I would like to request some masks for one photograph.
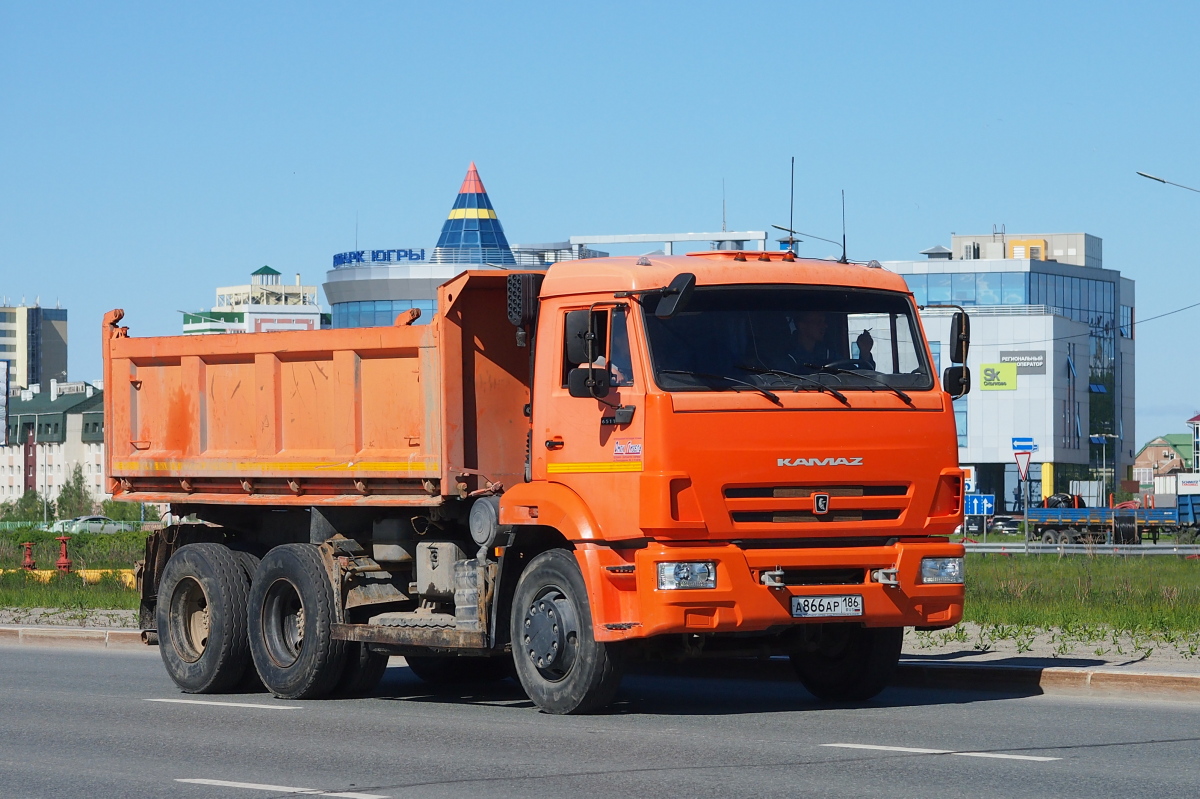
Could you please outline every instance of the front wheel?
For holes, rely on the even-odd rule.
[[[805,688],[819,699],[830,701],[860,701],[872,698],[887,687],[896,670],[902,649],[904,628],[867,628],[849,624],[829,624],[823,626],[813,650],[796,653],[791,656],[792,665]]]
[[[248,617],[250,647],[256,669],[265,686],[278,697],[288,699],[309,699],[324,696],[334,689],[343,673],[346,657],[346,642],[332,638],[335,597],[317,548],[309,544],[288,544],[271,549],[259,564],[250,592]]]
[[[542,710],[556,714],[574,714],[595,711],[610,703],[619,687],[622,671],[615,646],[595,641],[592,632],[592,620],[584,581],[574,555],[564,550],[552,550],[536,556],[521,575],[512,604],[511,631],[514,663],[519,680],[530,699]]]

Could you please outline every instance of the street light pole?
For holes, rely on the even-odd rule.
[[[1139,176],[1165,184],[1171,185],[1195,192],[1200,193],[1200,189],[1196,189],[1185,185],[1172,182],[1159,177],[1142,172],[1136,171]]]

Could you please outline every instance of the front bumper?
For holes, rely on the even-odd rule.
[[[682,633],[730,633],[757,632],[788,625],[840,621],[858,622],[870,627],[925,626],[953,625],[962,619],[964,588],[962,584],[925,585],[919,582],[920,561],[926,557],[963,557],[963,546],[936,540],[871,547],[768,549],[743,549],[735,545],[674,545],[654,543],[641,550],[622,551],[596,545],[577,547],[576,554],[587,578],[596,640],[612,641]],[[711,561],[716,564],[716,588],[710,589],[659,590],[657,578],[658,562]],[[826,596],[856,594],[863,596],[864,612],[859,617],[799,619],[791,615],[791,596]],[[863,581],[834,585],[788,585],[773,588],[763,584],[762,573],[778,569],[862,569]],[[896,586],[871,581],[873,570],[895,568]]]

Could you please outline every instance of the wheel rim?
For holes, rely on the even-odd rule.
[[[192,577],[185,577],[177,583],[172,593],[169,604],[170,611],[171,641],[178,655],[186,662],[195,663],[202,657],[208,642],[210,627],[209,606],[208,599],[201,584]]]
[[[295,663],[302,651],[304,635],[304,607],[296,586],[284,579],[278,579],[268,588],[263,605],[261,621],[267,653],[277,666],[288,667]]]
[[[567,676],[576,659],[580,632],[577,617],[573,603],[563,590],[555,586],[549,586],[542,589],[526,609],[523,620],[523,649],[534,667],[543,678],[549,681],[559,681]]]

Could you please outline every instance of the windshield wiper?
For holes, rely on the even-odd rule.
[[[780,398],[774,393],[760,386],[725,375],[692,371],[688,370],[657,370],[657,374],[671,374],[725,380],[739,385],[748,387],[760,393],[776,404],[782,405]]]
[[[878,378],[858,370],[847,369],[840,367],[834,367],[822,365],[804,364],[807,367],[816,369],[824,373],[837,374],[849,374],[869,380],[891,391],[911,407],[915,407],[914,402],[908,394],[897,388]],[[869,389],[873,392],[875,389]]]
[[[838,390],[824,384],[812,377],[779,370],[742,365],[738,365],[737,368],[757,374],[775,375],[800,380],[812,384],[821,392],[829,393],[849,408],[851,404],[846,396]],[[794,390],[799,391],[798,385]]]

